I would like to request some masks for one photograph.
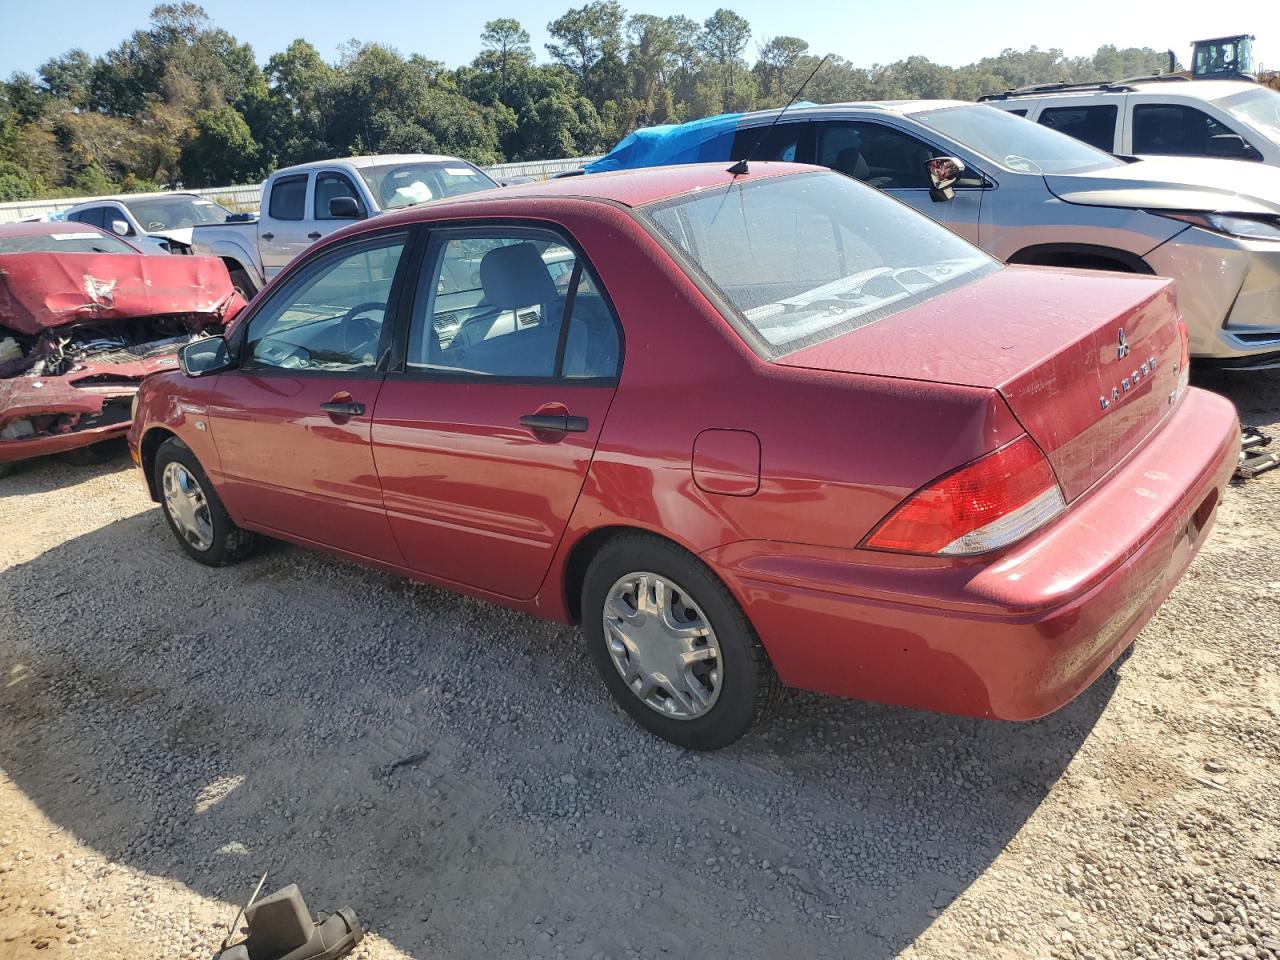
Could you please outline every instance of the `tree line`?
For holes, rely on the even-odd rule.
[[[819,53],[800,37],[754,35],[746,18],[722,8],[700,23],[688,17],[629,14],[617,0],[593,0],[548,23],[547,61],[539,62],[527,32],[515,18],[488,21],[481,36],[482,50],[471,63],[455,67],[376,43],[348,42],[333,63],[302,38],[259,65],[253,49],[216,25],[192,2],[161,4],[152,11],[148,25],[97,58],[77,48],[44,62],[35,75],[18,72],[0,84],[0,200],[150,190],[177,185],[193,188],[257,181],[279,166],[328,157],[369,153],[416,152],[458,155],[480,164],[592,154],[606,150],[636,127],[783,104],[819,61]],[[1146,74],[1167,66],[1166,55],[1151,49],[1102,47],[1091,57],[1071,58],[1032,46],[952,68],[918,56],[863,68],[833,54],[804,93],[813,102],[915,98],[966,98],[1033,83],[1099,80]]]

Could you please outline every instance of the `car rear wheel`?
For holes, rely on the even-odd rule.
[[[210,566],[219,566],[237,561],[250,553],[257,542],[255,535],[236,526],[227,513],[197,459],[189,448],[176,438],[170,438],[163,443],[157,452],[154,468],[155,489],[159,491],[167,523],[183,548],[193,559]]]
[[[729,590],[703,563],[671,543],[645,534],[628,534],[609,541],[592,560],[586,572],[583,589],[583,627],[590,656],[611,694],[634,720],[649,731],[677,745],[698,750],[718,749],[737,740],[774,705],[782,688],[755,631]]]

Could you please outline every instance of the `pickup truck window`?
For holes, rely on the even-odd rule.
[[[1173,104],[1137,104],[1133,111],[1133,152],[1137,154],[1189,156],[1210,156],[1209,143],[1213,137],[1237,133],[1195,107]]]
[[[1038,123],[1075,138],[1107,152],[1113,152],[1118,111],[1116,104],[1099,104],[1095,105],[1078,105],[1046,108],[1039,114]]]
[[[302,174],[278,179],[273,183],[269,204],[269,217],[278,220],[303,220],[305,215],[305,197],[308,175]]]
[[[477,168],[460,160],[379,165],[359,168],[359,172],[382,210],[396,209],[435,199],[488,189],[498,184]]]
[[[349,197],[357,200],[359,205],[359,196],[350,180],[343,174],[332,172],[322,172],[317,175],[314,193],[314,219],[331,219],[329,211],[329,204],[332,199],[343,197]]]

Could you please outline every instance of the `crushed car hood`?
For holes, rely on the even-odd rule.
[[[1044,179],[1051,192],[1065,202],[1096,206],[1265,215],[1280,215],[1280,168],[1268,164],[1209,158],[1155,157],[1096,171],[1070,174],[1045,174]]]
[[[224,264],[218,259],[182,256],[153,257],[87,253],[31,253],[0,255],[0,326],[34,337],[46,329],[107,320],[179,314],[201,314],[218,323],[241,304]]]

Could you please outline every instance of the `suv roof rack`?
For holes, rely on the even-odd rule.
[[[1133,84],[1151,82],[1178,81],[1189,81],[1189,77],[1170,74],[1158,74],[1147,76],[1134,77],[1113,81],[1105,81],[1078,83],[1062,82],[1036,85],[1008,90],[1001,93],[980,96],[977,102],[984,102],[1026,96],[1037,96],[1050,93],[1095,91],[1104,92],[1134,92]]]

